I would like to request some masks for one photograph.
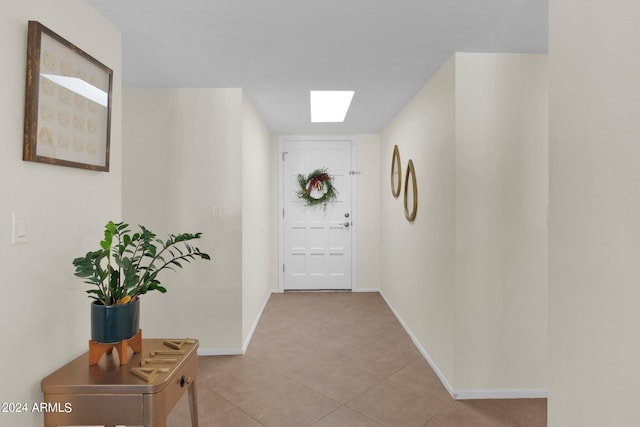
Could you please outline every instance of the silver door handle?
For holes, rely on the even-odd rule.
[[[349,227],[350,225],[350,221],[349,223],[348,221],[344,223],[345,228],[346,227]]]

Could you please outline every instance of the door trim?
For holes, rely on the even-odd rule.
[[[310,136],[298,135],[279,136],[278,163],[278,196],[279,200],[278,219],[278,288],[277,293],[284,293],[284,275],[283,268],[285,256],[284,251],[284,228],[283,219],[284,199],[283,195],[284,177],[283,162],[284,142],[317,142],[321,141],[342,142],[351,146],[351,169],[354,173],[350,174],[351,184],[351,211],[353,219],[351,237],[351,291],[357,291],[357,272],[356,268],[357,264],[356,240],[358,221],[357,222],[356,200],[357,196],[356,185],[356,146],[354,138],[349,136],[326,136],[318,135]]]

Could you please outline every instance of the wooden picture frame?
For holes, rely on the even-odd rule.
[[[418,205],[418,197],[417,184],[414,166],[412,160],[410,159],[407,167],[404,185],[405,185],[404,192],[404,209],[406,218],[409,222],[413,222],[416,217]]]
[[[391,166],[391,187],[392,195],[396,198],[400,195],[401,191],[402,175],[401,166],[401,162],[398,145],[394,145]]]
[[[29,21],[28,25],[23,160],[100,171],[109,171],[110,126],[113,71],[91,56],[37,21]]]

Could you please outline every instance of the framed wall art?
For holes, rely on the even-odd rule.
[[[406,218],[410,222],[414,221],[416,217],[418,205],[418,194],[416,178],[414,166],[412,160],[410,159],[407,166],[404,185],[404,209]]]
[[[401,168],[401,162],[400,158],[399,149],[397,145],[395,145],[393,151],[391,169],[391,185],[392,195],[397,198],[400,194],[401,190],[402,175]]]
[[[28,32],[23,160],[101,171],[109,171],[110,124],[112,87],[112,70],[37,21],[28,21]]]

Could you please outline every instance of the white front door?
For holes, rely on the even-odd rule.
[[[282,144],[282,190],[283,216],[282,221],[283,241],[283,290],[309,290],[352,289],[352,283],[352,183],[352,142],[348,140],[284,140]],[[306,202],[298,197],[296,193],[302,188],[298,182],[298,173],[306,177],[315,170],[325,167],[338,194],[336,199],[323,205],[306,206]]]

